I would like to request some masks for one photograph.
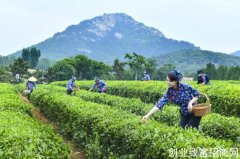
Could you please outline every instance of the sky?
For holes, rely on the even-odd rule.
[[[53,35],[57,32],[63,32],[69,25],[78,24],[83,20],[90,19],[105,13],[125,13],[133,18],[137,21],[142,22],[147,26],[156,28],[160,31],[168,38],[190,42],[204,50],[208,50],[217,52],[230,53],[240,50],[240,19],[240,4],[240,0],[100,0],[15,0],[0,0],[0,55],[7,55],[27,47],[45,40]]]

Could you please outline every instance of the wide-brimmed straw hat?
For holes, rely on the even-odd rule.
[[[36,78],[32,76],[32,77],[29,78],[28,81],[36,82],[38,80]]]

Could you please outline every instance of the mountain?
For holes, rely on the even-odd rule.
[[[179,51],[166,54],[155,57],[154,59],[156,59],[159,66],[161,66],[165,64],[172,64],[176,66],[178,70],[186,74],[187,73],[195,72],[199,69],[205,67],[207,63],[212,63],[216,66],[222,65],[229,66],[233,66],[240,65],[240,57],[238,57],[231,55],[223,53],[214,52],[210,51],[198,50],[181,50],[183,51]]]
[[[240,51],[236,51],[236,52],[230,54],[236,56],[240,56]]]
[[[94,18],[89,20],[85,20],[76,25],[69,26],[67,29],[62,32],[58,32],[51,37],[35,45],[31,46],[28,48],[35,47],[41,50],[42,57],[47,58],[51,60],[57,60],[79,54],[87,55],[90,58],[108,63],[113,63],[114,59],[117,58],[123,59],[125,53],[130,53],[134,52],[143,56],[148,57],[160,55],[172,52],[181,50],[188,49],[198,50],[199,48],[195,46],[191,43],[184,41],[179,41],[171,39],[165,37],[163,33],[156,29],[151,27],[146,26],[142,23],[136,21],[131,17],[123,13],[115,13],[113,14],[105,14]],[[20,56],[21,54],[21,50],[13,54]]]

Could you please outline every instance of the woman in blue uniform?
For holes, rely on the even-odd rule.
[[[28,99],[30,99],[30,95],[32,92],[36,87],[36,83],[37,79],[36,78],[32,76],[32,77],[29,78],[26,84],[26,92]]]
[[[76,78],[77,77],[72,77],[69,81],[66,86],[68,96],[69,95],[71,95],[73,91],[76,86],[75,84]]]
[[[98,88],[98,92],[101,93],[106,93],[107,91],[107,87],[105,83],[101,80],[98,80],[100,79],[96,77],[95,79],[95,83],[90,90],[91,91],[95,89],[96,86]]]
[[[197,72],[198,76],[198,83],[197,84],[211,85],[210,84],[209,77],[206,73],[205,75],[202,70],[198,70]]]
[[[144,78],[141,80],[148,81],[150,80],[150,76],[145,70],[144,72]]]
[[[196,117],[192,112],[192,107],[199,97],[200,96],[197,90],[193,89],[192,87],[187,84],[180,83],[181,79],[182,79],[182,75],[179,71],[175,70],[171,70],[168,74],[167,77],[166,82],[169,87],[164,95],[156,104],[146,115],[142,117],[142,122],[145,122],[151,115],[159,110],[163,110],[162,109],[169,99],[179,106],[180,106],[180,125],[182,128],[193,127],[191,128],[196,128],[198,129],[201,119],[201,117]]]

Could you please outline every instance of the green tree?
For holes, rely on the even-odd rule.
[[[240,78],[239,79],[240,73],[240,67],[239,66],[233,67],[233,66],[229,68],[227,76],[228,80],[239,80]]]
[[[117,59],[114,60],[114,65],[112,66],[113,68],[114,73],[115,71],[115,77],[117,80],[121,80],[124,79],[124,70],[125,72],[124,68],[125,64],[124,62],[121,62]]]
[[[240,66],[236,66],[236,76],[235,80],[240,80]]]
[[[82,55],[78,55],[74,57],[73,58],[65,59],[66,60],[73,65],[77,72],[77,78],[80,79],[89,79],[93,78],[94,74],[93,76],[92,65],[93,65],[92,60],[88,59],[86,56]]]
[[[11,80],[12,76],[12,75],[8,67],[0,67],[0,82],[9,82]]]
[[[234,70],[232,68],[234,67],[229,67],[225,75],[225,80],[231,80],[231,77],[233,73],[232,71]]]
[[[131,53],[126,53],[125,55],[125,59],[127,59],[129,60],[125,63],[128,64],[131,69],[135,72],[135,80],[139,79],[138,78],[138,75],[142,73],[144,68],[145,63],[146,65],[145,57],[137,54],[135,53],[129,54]]]
[[[128,68],[127,67],[124,73],[124,78],[122,79],[127,80],[134,80],[135,78],[135,72],[132,70]]]
[[[210,63],[208,63],[206,67],[204,72],[208,74],[211,79],[213,80],[217,79],[217,72],[214,64]]]
[[[101,77],[106,77],[111,69],[111,67],[107,65],[102,62],[100,62],[90,59],[83,55],[79,55],[71,58],[64,59],[64,61],[66,61],[72,65],[73,65],[77,72],[77,75],[76,75],[78,79],[92,79],[96,76]]]
[[[217,78],[215,79],[221,80],[225,80],[227,72],[228,72],[228,67],[223,65],[220,65],[217,70]]]
[[[71,78],[72,75],[74,75],[78,78],[76,79],[92,79],[96,76],[100,77],[108,77],[108,72],[112,71],[111,70],[111,67],[107,65],[102,62],[95,61],[87,58],[87,57],[83,55],[79,55],[74,57],[64,59],[56,63],[48,69],[49,77],[49,78],[51,81],[58,80],[67,80],[65,79]],[[65,67],[66,65],[66,69]]]
[[[38,63],[39,59],[41,55],[41,54],[40,50],[39,50],[34,47],[29,50],[30,49],[23,49],[22,52],[22,59],[27,62],[30,66],[31,68],[35,69]]]
[[[65,61],[60,61],[58,62],[48,69],[48,77],[50,82],[53,81],[58,80],[56,81],[67,80],[71,78],[71,77],[76,75],[76,69],[70,64]]]
[[[108,74],[111,70],[112,72],[112,67],[107,65],[102,62],[94,61],[92,61],[92,65],[93,63],[92,67],[93,75],[91,79],[96,76],[102,78],[107,78],[108,76]]]
[[[9,56],[1,56],[0,54],[0,66],[8,66],[12,63],[13,63],[16,58],[14,58],[16,57],[11,55]]]
[[[13,74],[14,75],[18,73],[18,74],[23,75],[27,74],[27,69],[29,68],[28,63],[23,60],[22,58],[19,58],[15,60],[13,64],[10,64],[10,69]]]
[[[145,69],[149,74],[151,77],[151,79],[156,79],[157,68],[157,64],[156,59],[152,58],[150,58],[146,60]]]
[[[35,48],[31,48],[30,54],[30,58],[31,60],[30,61],[31,67],[35,69],[38,63],[39,59],[41,55],[41,54],[40,50],[39,50]]]
[[[27,62],[30,63],[29,60],[30,62],[30,50],[29,49],[25,49],[25,47],[22,51],[22,59]]]
[[[166,80],[167,75],[170,70],[175,69],[175,66],[171,64],[166,64],[164,65],[158,68],[160,69],[157,70],[157,74],[156,79],[161,80]]]
[[[220,65],[216,70],[215,67],[213,64],[207,64],[207,67],[203,69],[200,69],[207,73],[210,75],[211,78],[212,76],[214,77],[210,79],[221,80],[240,80],[240,66],[232,66],[228,67],[223,65]]]
[[[47,70],[50,65],[50,60],[46,58],[41,58],[38,63],[37,68],[43,70]]]

